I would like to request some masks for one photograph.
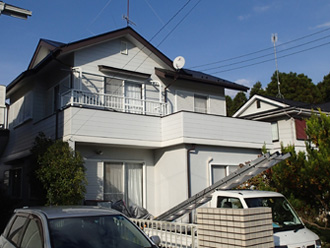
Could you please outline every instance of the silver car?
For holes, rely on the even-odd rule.
[[[97,248],[113,248],[117,247],[134,248],[147,247],[152,248],[157,247],[154,241],[158,243],[159,241],[158,237],[153,237],[150,239],[135,225],[122,214],[114,210],[95,207],[48,207],[46,208],[29,208],[17,209],[9,222],[0,238],[0,248]]]

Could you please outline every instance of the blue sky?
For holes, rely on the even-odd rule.
[[[129,16],[134,23],[133,28],[172,60],[177,56],[183,56],[186,61],[185,68],[199,70],[238,83],[251,87],[259,80],[266,87],[275,69],[273,46],[271,35],[276,32],[278,36],[277,46],[278,66],[280,72],[288,72],[304,73],[316,84],[321,81],[330,71],[330,1],[322,0],[217,0],[130,0]],[[44,38],[67,43],[125,27],[127,22],[121,17],[127,13],[127,0],[96,0],[92,1],[78,0],[2,0],[6,3],[27,9],[32,11],[32,15],[27,21],[3,15],[0,16],[0,50],[0,84],[7,85],[22,72],[26,70],[35,49],[40,38]]]

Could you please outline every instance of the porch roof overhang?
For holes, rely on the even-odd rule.
[[[180,79],[185,80],[206,84],[220,86],[225,88],[235,90],[244,91],[246,92],[249,88],[245,86],[234,83],[223,79],[199,72],[185,69],[182,69],[177,71],[173,71],[165,69],[159,68],[155,68],[155,74],[160,77],[163,78],[168,78],[176,80]]]
[[[99,65],[98,67],[100,72],[112,74],[117,75],[123,75],[129,77],[135,77],[141,79],[146,79],[150,78],[151,74],[142,73],[138,72],[121,69],[113,67],[103,65]]]

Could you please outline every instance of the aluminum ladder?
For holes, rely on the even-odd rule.
[[[211,200],[212,196],[212,193],[219,189],[222,190],[231,189],[240,185],[251,178],[268,169],[280,162],[283,161],[291,156],[291,153],[281,154],[277,152],[272,154],[268,153],[263,155],[243,166],[224,178],[220,180],[179,204],[162,214],[155,218],[155,220],[164,221],[173,221],[179,218],[184,215],[189,213],[195,209]]]

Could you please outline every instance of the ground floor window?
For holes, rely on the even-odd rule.
[[[21,198],[22,194],[22,169],[20,168],[16,168],[18,169],[11,169],[4,172],[4,186],[6,187],[8,195],[9,195],[14,198]]]
[[[213,184],[227,176],[233,172],[238,169],[238,166],[234,165],[233,166],[229,165],[220,165],[212,164],[211,167],[211,184]]]
[[[114,163],[105,163],[104,168],[104,200],[115,202],[119,200],[124,200],[128,206],[135,204],[142,207],[143,205],[143,163]]]

